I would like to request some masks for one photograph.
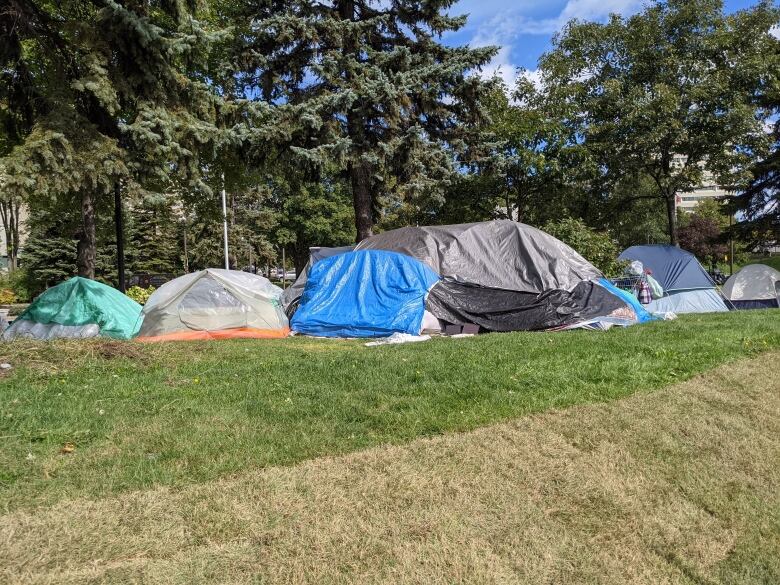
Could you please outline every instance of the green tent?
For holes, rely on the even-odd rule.
[[[49,339],[60,337],[82,338],[86,337],[105,336],[120,339],[130,339],[136,335],[141,323],[141,306],[118,290],[98,282],[80,277],[75,277],[45,291],[25,310],[3,334],[4,339],[24,338]]]

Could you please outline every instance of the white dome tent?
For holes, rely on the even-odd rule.
[[[760,264],[752,264],[744,267],[728,279],[723,288],[723,293],[734,305],[738,309],[780,308],[780,271],[768,266]]]
[[[137,340],[146,342],[165,341],[240,338],[273,338],[286,337],[289,333],[288,321],[280,303],[281,289],[262,276],[239,271],[220,269],[207,269],[199,272],[185,275],[165,284],[152,294],[143,309],[143,322]]]

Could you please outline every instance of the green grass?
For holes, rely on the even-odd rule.
[[[0,381],[0,501],[9,509],[47,504],[75,496],[101,497],[125,490],[200,482],[255,467],[289,464],[313,457],[347,452],[373,445],[468,429],[517,416],[581,403],[612,400],[639,391],[649,391],[692,376],[719,364],[780,346],[780,311],[754,311],[683,318],[604,333],[589,332],[492,334],[468,339],[437,339],[420,344],[366,348],[361,342],[299,338],[280,340],[245,340],[143,346],[132,343],[19,343],[0,347],[0,361],[10,361],[15,369]],[[59,452],[66,441],[76,444],[73,454]]]
[[[746,264],[763,264],[771,267],[777,270],[780,270],[780,254],[775,256],[768,257],[752,260]]]

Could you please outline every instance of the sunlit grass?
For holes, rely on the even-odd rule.
[[[399,443],[418,437],[468,429],[533,412],[588,402],[603,401],[662,387],[734,359],[780,346],[780,311],[754,311],[683,318],[603,333],[588,332],[495,334],[466,339],[443,338],[416,344],[367,348],[360,342],[301,338],[145,345],[115,342],[20,343],[0,346],[0,359],[15,366],[0,381],[0,501],[9,509],[40,504],[80,495],[98,496],[156,485],[178,485],[207,480],[255,467],[291,464],[308,458],[351,451],[382,443]],[[60,453],[66,442],[75,444],[74,453]]]

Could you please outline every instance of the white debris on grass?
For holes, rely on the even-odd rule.
[[[431,339],[431,335],[413,335],[405,333],[399,333],[397,332],[386,338],[382,338],[363,344],[367,347],[370,347],[389,344],[398,344],[418,342],[426,341]]]
[[[677,319],[677,314],[674,312],[670,311],[668,312],[664,312],[654,313],[653,315],[657,317],[661,318],[664,320],[672,320]]]

